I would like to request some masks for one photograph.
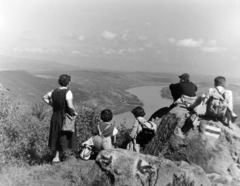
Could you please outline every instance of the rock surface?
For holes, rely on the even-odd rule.
[[[143,153],[157,156],[161,153],[164,157],[174,161],[184,160],[190,163],[192,162],[202,167],[209,177],[213,185],[223,184],[224,185],[240,185],[239,178],[239,173],[240,167],[239,163],[240,151],[240,129],[237,125],[233,125],[233,130],[223,126],[220,122],[216,122],[211,120],[201,120],[199,126],[195,130],[191,129],[184,135],[181,133],[181,129],[184,125],[189,114],[189,113],[185,108],[177,107],[179,108],[174,108],[163,118],[153,139],[147,146]]]
[[[89,176],[84,179],[86,185],[92,186],[96,185],[101,186],[106,186],[110,185],[119,186],[158,186],[158,185],[165,186],[171,186],[175,183],[187,183],[190,185],[194,183],[194,186],[198,186],[202,185],[206,186],[210,186],[211,184],[208,178],[203,169],[195,164],[189,164],[183,161],[179,161],[175,163],[171,161],[166,159],[162,156],[158,157],[147,155],[142,154],[126,150],[120,149],[113,149],[111,150],[107,150],[101,151],[96,160],[96,164],[92,168],[87,175]]]

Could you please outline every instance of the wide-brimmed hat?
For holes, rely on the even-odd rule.
[[[186,73],[184,73],[178,77],[181,79],[185,79],[185,78],[189,79],[190,77],[190,75]]]

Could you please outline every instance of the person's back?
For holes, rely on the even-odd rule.
[[[216,87],[209,89],[205,99],[204,102],[205,104],[206,102],[207,106],[206,116],[209,116],[219,120],[225,124],[229,126],[235,120],[237,116],[233,111],[233,100],[232,91],[225,89],[226,80],[224,77],[220,76],[219,76],[214,79],[214,86]],[[214,103],[214,101],[217,102],[214,106],[212,106]],[[222,105],[221,103],[222,101]]]
[[[174,84],[170,84],[169,88],[171,91],[172,96],[174,100],[174,102],[178,100],[182,96],[195,97],[196,95],[197,87],[194,83],[190,82],[190,78],[189,74],[185,73],[180,76],[179,75],[180,81],[181,82]]]
[[[116,142],[116,135],[118,132],[117,128],[112,124],[109,122],[111,121],[113,116],[111,111],[108,109],[106,109],[101,112],[100,117],[103,122],[100,123],[97,127],[97,135],[93,137],[93,142],[95,147],[97,151],[109,149],[114,148],[112,144]]]

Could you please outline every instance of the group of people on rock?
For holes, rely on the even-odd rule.
[[[211,115],[207,111],[204,115],[220,121],[225,125],[231,127],[231,125],[238,116],[233,111],[233,98],[231,90],[225,90],[226,79],[220,75],[214,79],[214,88],[210,88],[206,95],[196,96],[197,86],[190,81],[190,74],[185,73],[179,76],[180,82],[169,86],[173,99],[173,104],[166,110],[168,111],[177,106],[183,106],[191,112],[197,115],[200,115],[198,108],[202,105],[212,105],[208,102],[213,102],[213,98],[218,96],[218,100],[222,99],[223,105],[220,107],[214,103],[216,105],[208,109],[213,111],[217,107],[217,113],[224,113],[224,117],[218,117],[216,113]],[[60,155],[68,149],[76,150],[77,146],[77,141],[76,132],[70,132],[62,130],[63,121],[66,113],[72,116],[76,116],[77,114],[73,104],[73,94],[69,88],[71,79],[69,75],[64,74],[59,77],[58,82],[60,86],[43,96],[44,101],[53,108],[53,113],[51,118],[49,140],[48,145],[54,157],[52,161],[54,163],[60,162]],[[133,124],[131,131],[128,136],[126,148],[138,152],[153,138],[158,126],[153,120],[157,115],[147,120],[144,118],[145,112],[142,107],[136,107],[131,111],[136,120]],[[101,123],[97,125],[93,133],[93,137],[82,144],[86,146],[92,146],[97,151],[114,148],[114,144],[116,141],[116,136],[118,133],[118,129],[111,123],[113,115],[110,109],[103,109],[100,114]],[[167,114],[165,109],[165,113],[160,116]]]

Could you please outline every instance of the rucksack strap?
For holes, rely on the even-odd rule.
[[[225,89],[223,93],[222,93],[216,88],[215,88],[220,95],[221,95],[224,100],[225,100],[225,92],[226,94]]]
[[[101,132],[99,125],[98,126],[99,135],[102,136],[102,133],[110,127],[110,124]]]

